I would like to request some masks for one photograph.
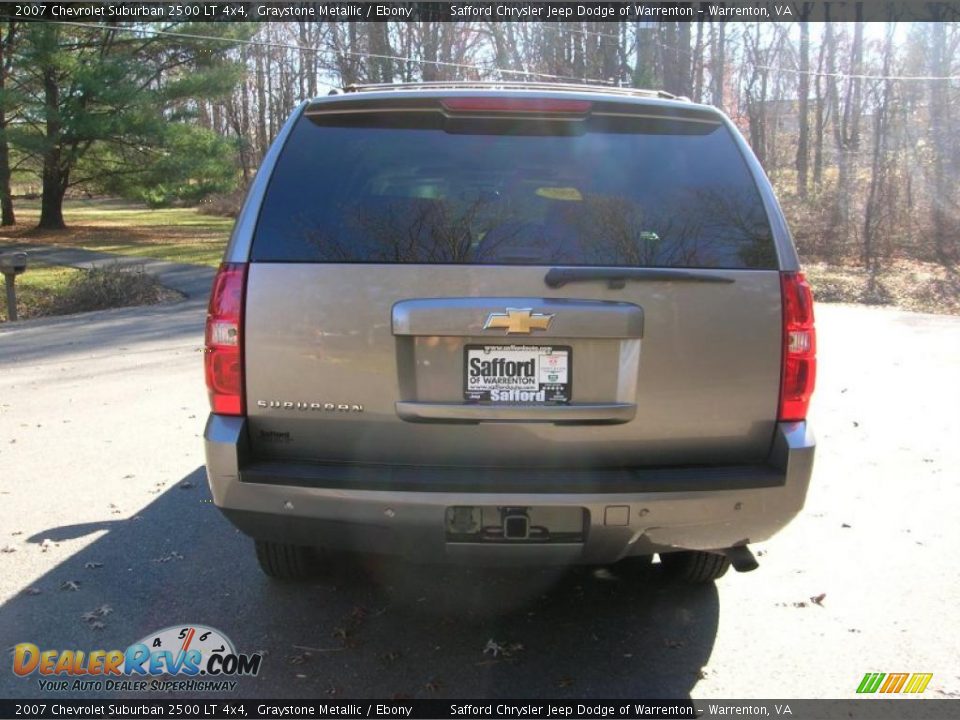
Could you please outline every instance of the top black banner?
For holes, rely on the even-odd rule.
[[[606,22],[630,21],[635,22],[753,22],[762,21],[789,22],[933,22],[960,21],[960,0],[929,2],[925,0],[903,0],[899,2],[744,2],[740,1],[671,3],[648,2],[395,2],[376,0],[367,2],[14,2],[0,6],[0,16],[27,21],[92,22],[149,21],[267,22],[276,21],[333,21],[356,22],[419,21],[459,22],[474,21],[559,22],[584,20]]]

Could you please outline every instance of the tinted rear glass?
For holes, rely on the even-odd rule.
[[[252,250],[253,261],[690,267],[699,268],[776,268],[776,256],[767,219],[757,188],[734,141],[724,126],[699,123],[676,123],[674,133],[660,120],[652,131],[624,132],[621,123],[616,132],[597,131],[597,123],[586,124],[575,135],[537,134],[528,120],[520,135],[515,129],[419,127],[370,119],[368,114],[361,125],[340,119],[317,121],[301,118],[284,147],[264,198]]]

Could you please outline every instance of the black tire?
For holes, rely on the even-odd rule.
[[[315,564],[315,557],[311,548],[296,545],[260,540],[255,540],[255,549],[258,562],[263,572],[273,579],[285,581],[295,581],[307,579],[312,576]]]
[[[724,555],[702,551],[681,551],[660,554],[661,563],[665,571],[671,578],[684,582],[694,584],[703,584],[712,582],[722,577],[727,571],[730,566],[730,560]]]

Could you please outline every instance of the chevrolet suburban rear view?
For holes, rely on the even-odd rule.
[[[816,366],[812,296],[771,186],[741,134],[720,111],[660,92],[513,83],[426,83],[411,85],[357,86],[302,104],[283,127],[253,181],[213,287],[206,327],[205,371],[212,406],[204,437],[213,503],[252,539],[262,570],[278,579],[305,576],[321,549],[390,554],[420,562],[503,564],[603,564],[658,554],[666,571],[691,582],[710,582],[728,570],[756,567],[748,544],[769,539],[802,510],[816,447],[806,419]]]

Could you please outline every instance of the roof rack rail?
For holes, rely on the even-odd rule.
[[[650,97],[675,100],[684,100],[689,102],[689,98],[675,95],[665,91],[590,84],[509,81],[425,81],[427,82],[366,84],[350,84],[341,89],[345,93],[354,93],[401,90],[470,89],[516,89],[598,93],[635,97]]]

